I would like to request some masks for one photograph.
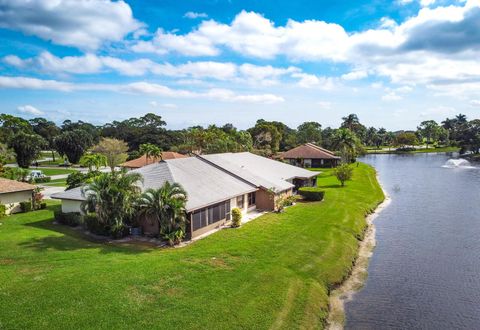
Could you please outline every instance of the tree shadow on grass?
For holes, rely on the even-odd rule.
[[[48,250],[65,251],[70,251],[86,249],[100,249],[100,253],[113,253],[138,254],[154,250],[153,246],[145,244],[137,244],[133,242],[117,242],[108,237],[97,239],[86,234],[79,227],[74,228],[59,224],[55,224],[52,219],[48,219],[25,224],[26,226],[49,230],[61,235],[53,235],[31,239],[19,244],[22,246],[41,252]]]

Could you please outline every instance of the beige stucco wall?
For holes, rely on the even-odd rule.
[[[261,189],[256,192],[256,205],[259,210],[264,210],[269,211],[274,210],[274,199],[271,193],[266,190],[262,189]]]
[[[293,193],[292,189],[287,190],[276,194],[273,198],[271,193],[263,189],[261,189],[257,191],[256,196],[256,205],[259,210],[274,211],[275,209],[275,202],[280,198],[291,196]]]
[[[81,212],[81,201],[69,200],[62,200],[62,212],[65,213],[77,212]]]
[[[16,192],[0,194],[0,204],[6,205],[6,212],[7,214],[20,212],[21,211],[19,203],[22,202],[27,201],[32,198],[32,191],[19,191],[21,192]]]

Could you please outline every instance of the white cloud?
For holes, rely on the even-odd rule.
[[[480,100],[471,100],[470,103],[471,106],[476,107],[480,107]]]
[[[25,77],[10,77],[0,76],[0,88],[30,89],[39,90],[50,90],[67,91],[71,91],[74,89],[74,85],[70,83],[66,82],[62,82],[54,80],[44,80],[35,78]]]
[[[150,74],[179,78],[205,79],[226,80],[256,84],[271,85],[278,83],[278,78],[297,72],[302,72],[299,68],[293,67],[281,68],[268,65],[262,66],[246,63],[239,65],[229,62],[202,61],[179,64],[175,65],[168,63],[159,64],[148,59],[140,59],[129,61],[118,58],[88,54],[81,56],[75,56],[57,57],[48,52],[43,52],[39,55],[31,58],[22,59],[14,55],[5,56],[2,60],[9,65],[25,70],[29,69],[44,73],[59,74],[90,74],[105,71],[114,71],[121,75],[130,76],[139,76]]]
[[[389,102],[402,100],[402,97],[397,94],[394,92],[388,92],[388,93],[381,97],[383,101],[387,101]]]
[[[31,105],[23,105],[25,106],[21,106],[17,107],[17,110],[22,113],[24,114],[31,115],[39,116],[44,114],[45,113],[41,111],[35,107]]]
[[[185,35],[181,35],[159,29],[153,39],[149,41],[142,41],[133,46],[133,50],[139,52],[152,52],[163,54],[174,52],[190,56],[215,56],[221,53],[219,46],[224,46],[242,54],[249,56],[268,59],[283,53],[292,58],[302,59],[306,58],[315,59],[341,59],[345,50],[343,42],[348,40],[348,35],[340,25],[315,20],[300,22],[289,20],[285,27],[275,27],[273,22],[258,13],[241,11],[230,24],[219,23],[213,20],[203,21],[198,28]]]
[[[140,81],[126,84],[77,84],[69,83],[53,80],[43,80],[35,78],[19,77],[4,77],[0,76],[0,88],[50,90],[54,90],[67,92],[72,91],[103,91],[127,93],[138,94],[153,95],[171,98],[204,99],[226,102],[271,104],[285,101],[283,97],[268,93],[262,94],[240,94],[228,89],[210,89],[206,91],[194,91],[178,89],[174,89],[164,85]]]
[[[202,18],[206,18],[209,16],[205,13],[201,13],[189,11],[190,12],[185,13],[184,17],[186,18],[193,19]]]
[[[166,103],[160,104],[156,101],[151,101],[149,103],[151,107],[155,108],[159,107],[167,109],[175,109],[179,107],[175,104],[171,103]]]
[[[123,1],[95,0],[86,1],[68,0],[3,0],[0,9],[0,27],[20,31],[27,35],[33,35],[60,45],[71,46],[86,50],[94,50],[100,47],[102,43],[120,41],[127,35],[141,28],[143,24],[134,19],[130,6]]]
[[[427,7],[432,5],[435,4],[436,0],[421,0],[420,3],[422,7]]]
[[[317,88],[325,90],[332,90],[335,86],[334,80],[332,78],[313,75],[314,74],[300,73],[295,73],[291,75],[294,78],[298,78],[299,80],[297,84],[299,87],[306,88]]]
[[[478,59],[480,55],[480,30],[477,25],[480,20],[480,0],[459,1],[454,5],[437,6],[437,1],[423,0],[424,7],[416,14],[400,24],[388,18],[383,18],[377,28],[356,32],[348,33],[341,25],[314,20],[298,21],[290,20],[283,26],[276,25],[267,18],[257,13],[242,11],[228,25],[212,20],[204,21],[186,35],[158,30],[156,36],[149,40],[140,42],[133,47],[138,51],[156,52],[163,54],[173,52],[190,56],[218,56],[225,49],[236,52],[244,56],[266,59],[284,56],[295,61],[324,61],[343,62],[363,69],[343,75],[343,79],[359,79],[369,75],[385,76],[396,84],[455,84],[480,80]],[[321,84],[317,76],[304,76],[299,84],[304,87]],[[408,0],[400,0],[404,4],[412,2]]]
[[[342,79],[347,80],[357,80],[365,78],[369,75],[368,74],[366,71],[362,70],[356,70],[358,71],[353,71],[348,73],[341,76]]]

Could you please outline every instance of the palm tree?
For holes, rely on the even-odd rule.
[[[92,153],[94,154],[88,154],[84,155],[80,161],[81,165],[89,168],[89,172],[92,172],[92,170],[94,167],[97,172],[99,168],[103,166],[106,166],[106,160],[105,156],[98,154]]]
[[[93,179],[93,181],[82,189],[82,194],[86,199],[82,205],[84,213],[95,212],[98,222],[106,227],[110,227],[110,233],[116,236],[122,233],[126,222],[130,219],[134,212],[134,207],[135,201],[140,193],[140,188],[138,183],[142,181],[142,176],[138,173],[127,173],[125,169],[118,172],[102,173]]]
[[[154,144],[147,143],[140,145],[140,146],[139,150],[141,155],[146,155],[147,163],[148,166],[148,160],[152,158],[155,159],[159,158],[162,159],[162,149]]]
[[[138,201],[137,206],[139,210],[139,215],[158,221],[160,230],[160,235],[168,240],[171,245],[179,242],[184,236],[186,223],[186,208],[187,194],[181,185],[166,181],[163,186],[157,189],[149,189],[144,192]]]
[[[354,131],[355,127],[359,124],[359,119],[357,115],[355,114],[349,114],[348,116],[344,117],[342,117],[343,122],[341,126],[343,128],[347,128],[351,130],[352,131]]]
[[[350,129],[344,128],[339,128],[335,133],[333,137],[333,145],[335,149],[340,151],[342,159],[342,161],[346,163],[350,163],[352,159],[356,157],[356,150],[359,143],[358,139],[355,135]]]

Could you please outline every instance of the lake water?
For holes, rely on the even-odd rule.
[[[378,170],[381,182],[392,199],[390,204],[375,220],[377,245],[370,261],[368,278],[363,289],[355,295],[353,300],[346,304],[346,329],[480,329],[480,168],[448,168],[442,167],[451,156],[443,154],[418,154],[414,155],[373,155],[364,157],[362,161],[369,163]]]

